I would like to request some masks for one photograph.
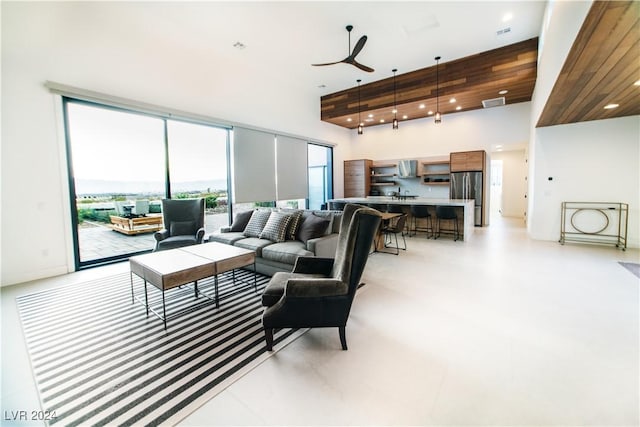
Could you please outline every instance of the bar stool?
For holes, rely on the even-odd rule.
[[[410,236],[414,236],[419,231],[423,231],[427,233],[427,238],[429,238],[429,231],[433,236],[434,232],[432,218],[432,217],[428,210],[428,207],[424,205],[411,205],[411,215],[413,226],[409,228]],[[428,226],[426,227],[418,227],[417,219],[426,219]],[[412,230],[414,234],[411,234]]]
[[[437,224],[436,226],[437,232],[435,235],[434,239],[437,239],[441,233],[441,229],[440,224],[442,220],[449,221],[453,221],[454,225],[454,229],[446,229],[445,232],[448,233],[453,233],[454,241],[458,240],[460,236],[459,230],[458,219],[456,211],[454,207],[450,206],[436,206],[436,212]]]

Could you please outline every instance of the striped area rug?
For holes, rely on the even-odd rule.
[[[204,297],[195,299],[191,285],[165,292],[167,316],[171,316],[166,332],[161,320],[151,314],[147,318],[144,306],[132,300],[129,273],[18,297],[17,303],[43,409],[53,415],[49,425],[174,425],[272,354],[266,351],[261,324],[262,310],[260,296],[270,278],[258,274],[258,292],[253,289],[253,273],[237,269],[235,285],[230,274],[219,275],[220,309]],[[304,332],[304,330],[280,330],[276,337],[277,347],[281,348]],[[161,293],[149,284],[150,303],[161,311]],[[213,278],[198,282],[199,290],[213,292]],[[134,290],[139,297],[143,295],[142,281],[134,275]]]

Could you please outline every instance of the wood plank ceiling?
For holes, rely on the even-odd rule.
[[[640,1],[594,1],[568,56],[540,117],[537,127],[635,115],[640,114],[640,86],[636,85],[640,79]],[[436,111],[437,94],[439,107],[444,123],[448,114],[483,108],[482,101],[504,96],[506,104],[530,101],[536,81],[537,69],[538,39],[534,38],[514,44],[449,62],[440,62],[438,69],[439,85],[436,91],[436,66],[434,66],[395,76],[397,116],[399,121],[428,117]],[[366,126],[388,124],[394,119],[394,83],[392,77],[378,81],[361,85],[358,95],[358,86],[321,97],[321,120],[352,129],[358,127],[358,110],[360,105],[360,121]],[[620,107],[613,109],[603,109],[608,103],[617,103]],[[508,90],[505,95],[498,93],[503,90]]]
[[[573,45],[536,126],[538,127],[636,115],[640,114],[640,1],[595,1],[592,6]],[[617,108],[605,109],[605,104],[620,104]]]
[[[506,104],[530,101],[536,78],[538,37],[514,44],[449,62],[440,62],[438,66],[438,85],[436,85],[436,65],[426,68],[403,74],[396,75],[396,95],[397,117],[400,122],[430,116],[436,111],[436,103],[442,115],[483,108],[482,101],[502,97],[498,91],[509,90],[504,96]],[[361,120],[365,126],[378,125],[382,123],[389,123],[393,120],[394,94],[393,77],[362,85],[358,95],[358,86],[321,97],[321,120],[352,129],[358,127],[358,106],[360,105]],[[451,98],[455,98],[455,102],[450,102]]]

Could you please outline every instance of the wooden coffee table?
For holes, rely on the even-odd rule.
[[[235,284],[235,269],[253,264],[254,270],[254,288],[257,292],[257,280],[255,270],[255,253],[250,250],[213,242],[204,244],[157,252],[136,256],[130,258],[130,267],[132,302],[137,300],[145,305],[148,317],[150,311],[164,322],[165,330],[167,322],[165,296],[165,291],[179,286],[194,282],[194,297],[201,295],[216,302],[216,307],[219,307],[218,286],[218,274],[233,270],[233,279]],[[162,315],[148,305],[147,281],[162,291]],[[196,281],[213,276],[215,283],[215,295],[212,297],[198,290]],[[134,295],[133,282],[133,274],[143,279],[145,299],[143,303]]]

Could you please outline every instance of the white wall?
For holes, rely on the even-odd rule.
[[[515,146],[522,148],[527,144],[529,135],[530,103],[526,102],[504,106],[444,115],[442,123],[435,125],[433,118],[418,119],[400,123],[398,130],[393,130],[390,123],[366,128],[363,135],[358,135],[354,130],[351,135],[351,158],[368,158],[374,160],[442,156],[448,156],[451,151],[485,150],[490,154],[492,145]]]
[[[57,111],[57,97],[50,94],[43,85],[47,80],[137,101],[307,137],[336,144],[337,176],[342,176],[341,159],[348,155],[349,131],[320,121],[319,101],[310,103],[316,96],[302,90],[283,90],[283,86],[245,80],[241,70],[223,75],[224,66],[206,67],[197,58],[207,53],[202,46],[179,47],[175,40],[143,39],[138,22],[127,22],[127,8],[144,7],[141,3],[116,3],[106,9],[106,3],[2,2],[2,260],[1,285],[6,285],[64,273],[73,270],[70,214],[64,144],[60,129],[61,121]],[[342,180],[336,182],[336,189],[342,192]],[[158,37],[162,37],[162,28],[157,28]],[[301,104],[305,108],[290,108]]]
[[[536,239],[558,240],[560,231],[560,206],[563,201],[621,202],[630,204],[628,246],[639,247],[640,241],[640,170],[639,166],[640,152],[640,117],[634,116],[624,118],[595,121],[537,129],[535,178],[533,185],[536,201],[530,214],[531,224],[531,236]]]
[[[527,189],[526,183],[527,165],[525,157],[525,150],[514,150],[510,151],[493,152],[491,156],[491,160],[502,160],[502,191],[500,208],[502,216],[506,217],[523,218],[526,208],[526,203],[525,194]]]

